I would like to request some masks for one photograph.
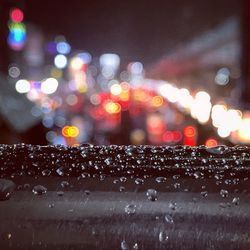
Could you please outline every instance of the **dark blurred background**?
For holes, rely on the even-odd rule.
[[[212,146],[220,144],[232,145],[239,144],[250,144],[250,62],[250,36],[248,30],[250,5],[247,1],[225,0],[202,1],[198,0],[154,1],[82,1],[78,0],[62,1],[2,0],[0,4],[0,126],[1,132],[0,143],[13,143],[22,142],[36,144],[55,144],[76,145],[84,143],[103,144],[203,145]]]

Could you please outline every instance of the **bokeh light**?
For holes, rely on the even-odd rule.
[[[10,13],[10,17],[12,22],[14,22],[19,23],[23,21],[24,17],[23,11],[18,8],[15,8],[11,10]]]
[[[62,135],[65,137],[71,137],[73,138],[78,136],[80,132],[78,128],[79,127],[73,126],[66,126],[62,128]]]
[[[19,68],[20,67],[14,66],[10,66],[8,70],[8,73],[10,77],[14,78],[18,78],[20,76],[21,72]]]
[[[119,103],[113,102],[109,101],[111,102],[107,102],[104,107],[105,107],[106,112],[110,114],[117,114],[121,112],[121,105]]]
[[[58,42],[56,45],[56,49],[59,54],[69,54],[71,50],[71,49],[70,45],[66,42],[64,41],[60,41],[62,42]]]
[[[28,80],[22,79],[20,80],[18,80],[15,85],[15,87],[17,92],[22,94],[24,93],[28,93],[30,91],[31,87],[30,82]]]
[[[41,87],[41,91],[45,94],[53,94],[55,91],[56,93],[56,91],[58,87],[58,81],[54,78],[49,78],[47,79],[43,81],[42,80]]]
[[[62,69],[66,67],[67,65],[67,57],[63,55],[59,54],[60,55],[56,55],[54,59],[54,63],[57,68]]]
[[[70,62],[70,65],[73,70],[77,71],[81,70],[84,64],[83,60],[81,58],[77,57],[73,57]]]
[[[111,94],[115,96],[117,96],[121,94],[122,90],[122,88],[120,84],[113,84],[110,89]]]

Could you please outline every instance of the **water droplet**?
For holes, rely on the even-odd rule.
[[[62,181],[60,185],[62,186],[60,187],[67,188],[69,186],[69,182],[67,181]]]
[[[170,202],[169,204],[169,208],[172,210],[176,210],[177,206],[178,205],[174,202]]]
[[[62,191],[57,191],[57,195],[59,196],[63,196],[64,194],[64,192]]]
[[[128,204],[130,205],[126,205],[125,208],[125,212],[128,214],[134,214],[136,211],[136,205],[132,204]]]
[[[142,185],[144,182],[144,180],[140,178],[136,178],[135,180],[135,184],[140,185]]]
[[[201,179],[203,177],[203,173],[199,172],[201,171],[196,171],[194,174],[195,179]]]
[[[42,171],[42,175],[45,176],[49,176],[51,174],[51,170],[47,169],[46,169]]]
[[[126,182],[127,178],[125,177],[120,177],[120,181],[122,182]]]
[[[180,183],[174,183],[174,187],[175,189],[179,189],[180,187]]]
[[[42,195],[46,193],[47,192],[47,188],[41,185],[36,185],[38,186],[34,186],[32,192],[36,195]]]
[[[159,241],[163,243],[167,242],[169,238],[166,231],[161,231],[159,234]]]
[[[136,243],[134,244],[132,249],[138,250],[139,248],[139,247],[138,243]]]
[[[203,191],[200,193],[203,198],[207,197],[208,196],[208,192],[207,191]]]
[[[106,177],[106,175],[102,174],[100,176],[100,181],[104,181]]]
[[[27,190],[30,189],[30,184],[26,183],[25,183],[23,187],[25,187],[23,188]]]
[[[49,208],[54,208],[55,205],[53,204],[49,204]]]
[[[146,193],[147,197],[150,201],[156,201],[158,199],[158,195],[156,190],[154,189],[148,189]]]
[[[13,181],[5,179],[0,179],[0,201],[8,200],[11,196],[11,195],[13,192],[15,188],[15,183]]]
[[[134,149],[134,147],[132,146],[128,146],[125,148],[125,152],[128,156],[132,156]]]
[[[116,179],[112,181],[114,182],[112,183],[116,184],[120,182],[118,181],[120,180]]]
[[[87,195],[91,195],[89,194],[91,193],[90,190],[86,190],[83,192]]]
[[[235,205],[239,205],[240,199],[239,197],[234,197],[232,201],[233,204]]]
[[[175,180],[179,179],[180,177],[180,175],[173,175],[172,179],[173,178]]]
[[[166,182],[167,178],[165,177],[158,177],[155,179],[157,183],[159,183]]]
[[[58,175],[63,176],[64,174],[63,168],[61,167],[56,170],[56,171]]]
[[[224,198],[228,197],[228,193],[229,194],[227,190],[223,189],[220,190],[220,195]]]
[[[170,224],[173,224],[174,222],[174,221],[171,215],[167,214],[166,213],[165,217],[164,217],[166,222]]]
[[[1,235],[2,240],[10,240],[12,238],[12,234],[9,232],[3,232]]]
[[[107,165],[111,165],[112,161],[112,158],[109,157],[104,160],[104,161],[106,164]]]
[[[125,250],[129,249],[129,247],[125,240],[124,239],[121,243],[121,250]]]
[[[212,154],[218,154],[216,155],[220,154],[218,155],[222,154],[227,153],[229,149],[228,148],[227,146],[222,145],[214,147],[206,148],[206,151]]]
[[[124,192],[125,191],[125,187],[124,186],[120,186],[119,189],[120,192]]]
[[[83,158],[87,158],[88,151],[87,147],[86,149],[83,149],[81,153],[80,153]]]

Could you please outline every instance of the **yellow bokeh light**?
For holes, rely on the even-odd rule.
[[[62,135],[65,137],[77,137],[79,134],[79,129],[75,126],[66,126],[62,128]]]
[[[239,138],[243,140],[244,141],[250,141],[250,118],[245,118],[243,119],[242,120],[242,121],[238,131]]]
[[[122,91],[120,95],[119,94],[119,98],[123,101],[128,101],[129,99],[129,92],[127,91]]]
[[[71,59],[70,65],[73,70],[77,71],[82,69],[84,63],[83,63],[82,59],[78,57],[75,57]]]
[[[51,69],[51,77],[56,78],[61,78],[62,76],[62,70],[54,67],[54,68]]]
[[[105,107],[106,112],[110,114],[116,114],[120,113],[121,109],[121,105],[119,103],[113,102],[108,102],[107,104],[106,102],[104,109]]]
[[[164,101],[162,96],[154,96],[152,99],[152,106],[154,107],[158,107],[162,106]]]

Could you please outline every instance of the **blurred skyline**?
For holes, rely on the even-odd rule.
[[[113,0],[103,1],[88,1],[73,0],[69,2],[57,0],[51,1],[47,0],[43,1],[22,0],[15,3],[22,6],[25,12],[25,22],[33,24],[45,34],[49,36],[59,35],[61,34],[65,36],[74,49],[84,50],[89,51],[94,57],[104,53],[116,53],[120,55],[122,59],[122,64],[126,64],[131,61],[140,61],[147,66],[155,62],[170,50],[182,45],[189,40],[202,33],[215,27],[231,16],[239,16],[241,9],[239,1],[231,0],[201,1],[197,0],[187,1],[183,0],[171,1],[166,1],[162,0],[156,1],[117,1]],[[15,1],[3,0],[6,2],[10,2],[14,3]]]

